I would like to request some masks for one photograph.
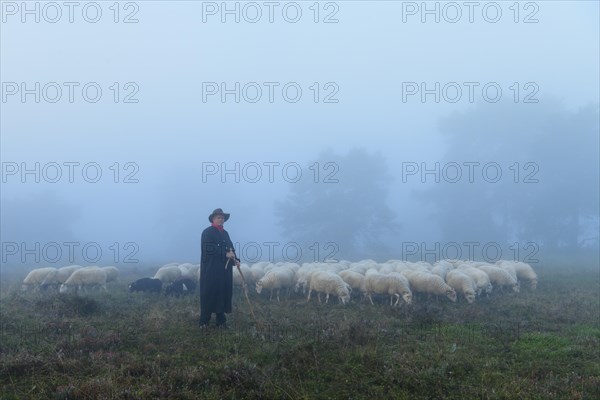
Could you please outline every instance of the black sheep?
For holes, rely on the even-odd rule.
[[[162,288],[162,281],[158,279],[148,278],[142,278],[132,282],[129,286],[129,290],[132,292],[137,291],[141,291],[160,292]]]
[[[178,297],[184,294],[193,294],[196,288],[196,284],[193,279],[187,278],[183,278],[173,282],[165,288],[165,295],[173,295]]]

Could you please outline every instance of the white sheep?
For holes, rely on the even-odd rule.
[[[402,297],[408,305],[412,302],[412,293],[407,279],[399,273],[395,272],[386,275],[378,272],[374,269],[370,269],[365,276],[365,283],[366,295],[373,305],[372,294],[381,294],[390,296],[390,305],[398,305],[401,297]],[[398,298],[394,304],[393,301],[394,297]]]
[[[495,266],[496,266],[503,269],[508,272],[515,281],[518,281],[517,273],[516,272],[513,264],[505,261],[501,262],[500,261],[495,264]]]
[[[446,283],[440,276],[419,270],[406,270],[401,273],[408,278],[411,287],[414,292],[419,292],[436,295],[443,295],[452,301],[456,302],[456,291]]]
[[[535,290],[537,286],[538,280],[537,274],[529,264],[523,262],[507,261],[500,261],[501,264],[510,264],[513,268],[516,273],[517,279],[529,282],[531,290]]]
[[[197,282],[199,282],[200,278],[200,264],[192,264],[188,269],[188,271],[189,277]]]
[[[280,289],[288,289],[292,287],[294,283],[293,284],[294,273],[291,269],[283,267],[278,268],[276,267],[271,269],[260,279],[256,283],[256,290],[259,295],[263,289],[271,289],[270,301],[272,299],[273,291],[277,288],[277,299],[279,302]]]
[[[319,270],[318,267],[311,263],[306,263],[296,271],[295,276],[295,280],[296,284],[294,289],[296,293],[301,288],[304,295],[306,292],[306,288],[310,286],[310,280],[312,273]]]
[[[102,267],[101,270],[104,270],[107,274],[107,280],[105,281],[109,282],[116,281],[119,275],[119,269],[113,266],[108,266],[106,267]]]
[[[366,279],[364,275],[350,269],[346,269],[339,272],[340,277],[351,287],[353,292],[363,294],[363,300],[366,293]]]
[[[24,291],[28,290],[28,288],[32,287],[37,290],[49,274],[56,274],[57,269],[52,267],[48,267],[46,268],[40,268],[30,271],[23,281],[22,284],[22,290]]]
[[[490,265],[481,265],[477,267],[477,268],[487,273],[489,277],[492,284],[500,287],[507,286],[512,288],[515,292],[519,292],[519,284],[517,280],[511,276],[509,272],[499,267]]]
[[[473,303],[475,299],[477,288],[475,281],[469,276],[461,271],[457,269],[453,269],[446,274],[446,283],[451,287],[458,293],[460,293],[464,296],[468,303]]]
[[[537,288],[538,278],[537,274],[529,264],[522,262],[516,262],[514,266],[517,273],[518,279],[527,281],[530,283],[530,287],[533,291]]]
[[[325,263],[305,263],[296,271],[295,278],[295,289],[296,293],[299,289],[302,289],[302,293],[306,295],[306,290],[310,285],[310,281],[312,276],[315,272],[324,271],[332,272],[337,274],[341,267],[339,264]]]
[[[389,274],[389,279],[390,283],[389,294],[393,291],[400,294],[407,305],[412,303],[412,292],[410,288],[410,284],[407,278],[399,272],[393,272]],[[398,305],[399,298],[396,303]]]
[[[460,264],[456,269],[460,271],[471,277],[475,282],[477,289],[476,293],[480,296],[483,291],[488,295],[492,290],[492,285],[490,281],[489,276],[483,271],[477,268],[472,267],[466,264]]]
[[[319,271],[312,274],[309,289],[307,300],[310,301],[312,291],[317,291],[319,303],[321,303],[321,299],[320,297],[321,293],[326,293],[326,299],[325,303],[327,303],[330,295],[332,294],[338,297],[339,301],[344,305],[350,298],[350,287],[337,273],[326,271]]]
[[[76,287],[78,292],[81,291],[85,291],[85,287],[100,286],[106,291],[107,273],[106,271],[99,268],[88,268],[79,269],[73,272],[69,278],[60,287],[60,293],[66,293],[71,288]]]
[[[53,285],[60,285],[64,283],[75,270],[82,268],[80,265],[69,265],[71,266],[66,266],[50,272],[43,281],[40,286]]]
[[[153,278],[161,280],[164,284],[173,282],[179,279],[181,279],[182,273],[178,266],[167,266],[165,267],[161,267],[156,273]]]

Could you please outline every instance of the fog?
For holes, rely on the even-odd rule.
[[[481,2],[474,10],[462,3],[428,2],[429,14],[420,2],[278,2],[272,10],[265,3],[144,1],[119,4],[118,14],[112,2],[83,3],[72,11],[61,3],[30,2],[28,13],[21,2],[2,2],[0,79],[2,83],[0,119],[2,265],[27,268],[73,264],[124,265],[158,265],[172,261],[199,263],[201,234],[212,210],[219,207],[232,215],[225,225],[243,261],[314,261],[328,259],[401,259],[434,261],[439,258],[516,259],[541,266],[560,260],[571,267],[599,262],[599,102],[599,15],[598,2]]]

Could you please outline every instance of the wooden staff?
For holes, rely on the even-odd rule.
[[[239,265],[236,265],[240,274],[241,277],[244,284],[244,292],[250,311],[252,317],[257,326],[257,330],[262,330],[262,326],[258,321],[254,313],[253,308],[248,295],[247,288],[247,283]],[[230,258],[229,257],[225,265],[225,269],[227,269],[229,262],[232,259]]]

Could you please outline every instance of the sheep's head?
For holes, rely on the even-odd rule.
[[[517,283],[512,285],[512,287],[513,291],[518,292],[520,292],[520,285],[517,281]]]
[[[454,289],[449,289],[447,290],[446,291],[446,295],[451,301],[456,302],[457,298],[457,297],[456,293]]]
[[[532,290],[536,290],[537,286],[537,279],[533,279],[532,281],[531,279],[530,286]]]
[[[466,291],[464,295],[468,303],[473,303],[475,300],[475,293],[470,291]]]
[[[345,282],[344,285],[345,286],[338,286],[336,289],[336,294],[340,299],[345,298],[350,298],[350,291],[348,286]]]
[[[263,288],[263,285],[262,280],[259,280],[256,284],[256,290],[258,294],[260,294]]]
[[[340,296],[339,297],[340,302],[345,305],[350,299],[350,295],[346,293]]]
[[[307,278],[299,278],[295,286],[295,292],[299,292],[298,291],[302,286],[302,288],[306,287],[307,280],[305,279]]]
[[[411,304],[412,302],[412,293],[409,291],[405,292],[404,292],[402,296],[403,300],[408,304]]]

